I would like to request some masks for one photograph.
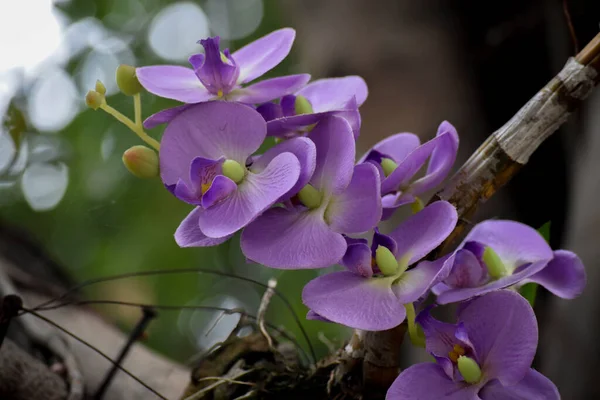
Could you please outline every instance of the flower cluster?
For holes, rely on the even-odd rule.
[[[156,113],[143,123],[147,129],[167,122],[159,152],[160,176],[166,188],[179,199],[195,207],[174,233],[180,247],[215,246],[241,231],[241,248],[248,260],[278,269],[312,269],[340,265],[344,269],[322,275],[305,285],[302,296],[309,310],[307,318],[339,323],[358,330],[387,330],[407,321],[416,342],[420,335],[415,323],[421,326],[427,350],[437,362],[415,365],[403,371],[387,394],[390,399],[466,399],[559,398],[554,385],[530,367],[537,345],[537,326],[531,305],[517,293],[520,286],[533,281],[561,298],[575,298],[585,287],[585,271],[577,255],[565,250],[553,251],[539,232],[521,223],[498,220],[485,221],[476,225],[454,252],[433,260],[426,257],[453,232],[459,217],[453,204],[440,200],[425,206],[420,197],[440,184],[451,170],[458,150],[458,133],[450,123],[442,122],[434,138],[422,144],[413,133],[398,133],[380,142],[357,160],[355,142],[361,128],[360,108],[368,93],[364,79],[354,76],[309,81],[307,73],[252,82],[281,62],[289,53],[295,34],[291,28],[274,32],[232,53],[221,49],[218,37],[200,40],[205,52],[190,57],[191,68],[176,66],[152,66],[136,68],[135,74],[141,86],[155,95],[181,101],[185,104]],[[460,302],[456,325],[436,321],[423,303],[433,293],[437,305]],[[388,233],[382,233],[377,226],[402,206],[409,206],[413,214]],[[131,171],[135,160],[144,155],[140,149],[125,160]],[[267,137],[275,137],[275,145],[260,153]],[[100,96],[97,105],[111,111]],[[415,317],[415,305],[423,310]],[[144,129],[135,125],[140,136]]]

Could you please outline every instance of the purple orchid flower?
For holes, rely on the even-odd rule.
[[[369,162],[374,164],[378,167],[382,180],[382,189],[383,219],[391,217],[395,210],[400,206],[414,202],[418,196],[440,184],[447,176],[456,158],[459,140],[456,130],[450,123],[444,120],[439,127],[436,137],[421,145],[418,137],[411,133],[400,133],[387,138],[377,144],[361,158],[359,162]],[[414,180],[415,176],[429,158],[429,161],[425,176]]]
[[[561,298],[572,299],[583,291],[586,280],[585,270],[581,261],[574,253],[564,250],[553,251],[544,239],[535,229],[518,222],[499,220],[489,220],[476,225],[453,253],[437,261],[450,266],[448,277],[433,288],[433,292],[438,296],[437,301],[441,304],[457,302],[492,291],[517,285],[522,285],[528,282],[536,282]]]
[[[457,325],[440,322],[431,317],[428,310],[421,312],[417,318],[425,334],[427,351],[436,359],[436,363],[424,363],[413,365],[402,372],[389,389],[386,398],[392,400],[505,400],[513,399],[544,400],[561,399],[557,389],[550,380],[530,367],[536,351],[538,339],[538,330],[535,314],[525,299],[511,291],[501,290],[475,299],[460,310]]]
[[[260,147],[266,136],[266,122],[253,108],[239,103],[220,101],[196,104],[180,114],[168,125],[164,133],[159,154],[162,183],[178,198],[197,207],[189,214],[176,231],[175,238],[180,247],[216,245],[224,241],[280,199],[291,196],[296,185],[306,183],[311,167],[303,163],[315,157],[314,143],[305,138],[296,138],[272,149],[251,165],[247,165],[249,157]]]
[[[355,144],[350,125],[342,117],[330,116],[320,121],[308,137],[316,146],[316,166],[308,183],[283,207],[274,208],[267,211],[247,226],[242,233],[241,242],[242,251],[249,259],[273,268],[290,269],[322,268],[333,265],[343,257],[347,246],[342,234],[366,232],[376,226],[381,216],[381,209],[379,185],[380,181],[376,168],[367,164],[354,166]]]
[[[136,69],[137,77],[144,88],[155,95],[188,103],[198,103],[218,99],[223,99],[251,104],[263,103],[297,91],[310,80],[310,75],[306,74],[291,75],[264,80],[246,87],[241,85],[251,82],[276,66],[288,55],[295,37],[295,31],[290,28],[284,28],[273,32],[245,46],[232,54],[226,49],[221,53],[219,45],[220,37],[208,38],[200,41],[206,53],[193,55],[188,59],[193,68],[172,65],[140,67]],[[147,129],[169,121],[176,115],[186,109],[187,104],[160,112],[148,118],[145,122]]]
[[[287,137],[304,136],[310,130],[311,126],[326,116],[333,115],[344,117],[350,124],[355,138],[359,136],[361,120],[358,108],[363,104],[367,97],[368,91],[365,81],[360,76],[347,76],[347,77],[323,79],[312,82],[293,94],[282,97],[279,104],[271,103],[266,103],[256,108],[267,121],[267,136]]]
[[[389,235],[383,235],[376,231],[371,249],[363,239],[349,239],[347,252],[342,261],[347,270],[335,272],[321,276],[311,281],[304,287],[302,296],[304,304],[311,310],[306,317],[310,319],[323,319],[345,325],[352,328],[374,331],[390,329],[402,323],[406,316],[405,304],[413,303],[426,294],[431,287],[445,277],[446,272],[442,263],[424,261],[411,269],[406,269],[418,261],[436,247],[453,231],[458,219],[456,210],[449,202],[439,201],[426,207],[406,220]]]

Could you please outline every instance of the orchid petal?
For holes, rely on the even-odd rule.
[[[454,206],[445,201],[438,201],[429,205],[419,212],[409,217],[392,232],[388,235],[395,240],[398,245],[398,250],[397,259],[410,254],[409,265],[419,260],[444,241],[452,231],[456,225],[458,218],[457,212]]]
[[[342,233],[356,233],[365,232],[375,227],[381,218],[380,181],[377,170],[372,164],[361,164],[354,167],[354,171],[350,183],[344,192],[338,195],[333,196],[325,212],[325,218],[329,223],[332,230]]]
[[[181,223],[174,234],[176,243],[181,247],[206,247],[218,245],[228,240],[232,236],[226,236],[218,239],[208,237],[200,230],[198,222],[199,220],[199,216],[203,211],[201,207],[196,207]]]
[[[339,271],[320,276],[312,280],[304,287],[302,295],[303,301],[306,306],[318,314],[334,322],[353,328],[374,331],[390,329],[400,324],[405,318],[405,309],[397,300],[391,289],[392,278],[365,278],[348,271]]]
[[[283,196],[277,201],[281,202],[288,199],[297,193],[303,187],[308,183],[314,172],[316,165],[316,149],[314,143],[307,138],[294,138],[284,141],[272,147],[268,150],[255,161],[250,168],[251,172],[258,173],[265,169],[274,157],[284,152],[288,152],[294,154],[300,162],[301,170],[298,180],[291,190]]]
[[[515,384],[508,386],[503,386],[498,380],[494,380],[485,385],[480,394],[481,400],[560,400],[560,395],[555,385],[546,377],[534,369],[530,369],[522,380]]]
[[[460,311],[458,320],[462,322],[476,353],[483,372],[488,379],[498,379],[504,385],[515,385],[528,373],[535,354],[538,340],[538,328],[534,312],[528,302],[518,294],[512,291],[501,290],[476,298]]]
[[[442,367],[433,363],[421,363],[412,366],[404,370],[393,383],[387,393],[386,400],[481,400],[477,393],[480,388],[476,385],[469,385],[463,382],[455,382],[448,378]]]
[[[152,66],[136,68],[136,75],[140,83],[147,91],[160,97],[172,99],[187,103],[195,103],[204,102],[210,100],[213,96],[202,84],[192,69],[180,66],[170,66]]]
[[[263,171],[257,174],[248,171],[242,182],[238,184],[236,191],[220,202],[207,209],[200,215],[199,224],[202,231],[208,236],[217,238],[232,234],[248,224],[272,205],[295,185],[300,173],[300,164],[297,158],[291,153],[282,153],[275,157]]]
[[[411,183],[411,190],[414,194],[418,195],[426,191],[434,188],[444,180],[450,171],[455,161],[458,149],[459,141],[458,135],[455,128],[449,123],[445,121],[440,125],[435,141],[436,143],[431,155],[426,174],[421,178]]]
[[[169,185],[177,182],[178,178],[188,175],[190,163],[195,157],[201,157],[216,160],[222,157],[236,161],[244,166],[247,158],[260,147],[266,135],[266,124],[262,117],[254,110],[247,106],[241,104],[218,101],[197,104],[188,108],[171,121],[165,130],[161,143],[161,148],[159,153],[161,178],[165,184]]]
[[[366,243],[362,243],[349,243],[346,251],[340,263],[350,271],[358,275],[369,278],[373,275],[372,260],[371,251]]]
[[[463,243],[474,241],[486,246],[490,247],[499,255],[506,267],[513,269],[526,264],[544,260],[547,262],[553,258],[553,252],[543,237],[534,229],[524,224],[518,222],[505,220],[489,220],[477,224],[466,237]]]
[[[418,136],[412,133],[397,133],[397,134],[390,136],[376,144],[373,148],[363,155],[359,161],[359,163],[365,162],[369,153],[373,150],[375,150],[390,158],[397,163],[401,162],[413,151],[421,144]]]
[[[311,184],[318,190],[326,194],[341,194],[347,187],[351,181],[354,168],[355,146],[355,141],[349,124],[344,119],[332,116],[324,119],[313,129],[309,137],[315,144],[317,152],[317,159],[315,171],[311,180]]]
[[[355,97],[358,106],[362,105],[366,99],[368,94],[367,86],[363,78],[356,76],[347,76],[345,77],[320,79],[309,84],[295,94],[304,96],[312,105],[314,112],[320,112],[337,110],[345,108],[349,99]]]
[[[453,288],[460,288],[475,287],[480,285],[486,277],[487,272],[484,266],[471,251],[466,250],[463,248],[454,253],[448,263],[452,265],[451,270],[448,276],[444,281],[445,284]]]
[[[214,179],[209,189],[203,194],[201,202],[202,207],[206,209],[213,206],[226,198],[236,191],[237,187],[236,183],[229,178],[222,175],[217,175]]]
[[[335,264],[343,257],[347,247],[346,242],[341,234],[332,231],[323,219],[322,211],[318,209],[309,211],[292,209],[274,208],[264,213],[244,229],[241,239],[241,248],[247,258],[272,268],[289,269],[325,268]]]
[[[585,269],[582,262],[577,255],[569,251],[563,250],[554,251],[554,258],[540,271],[525,280],[535,282],[541,285],[554,294],[562,298],[569,299],[575,298],[582,293],[586,283],[586,276]]]
[[[193,106],[193,104],[185,104],[183,105],[163,110],[154,114],[149,117],[143,122],[143,126],[147,129],[151,129],[159,125],[167,123],[174,119],[178,115],[182,112]]]
[[[519,270],[519,272],[491,281],[484,285],[478,287],[454,288],[437,286],[436,290],[438,293],[437,302],[440,304],[446,304],[458,302],[466,300],[476,296],[480,296],[486,293],[492,292],[509,287],[523,281],[531,276],[544,269],[548,263],[545,259],[531,264]],[[442,291],[446,288],[449,288],[445,291]]]
[[[392,288],[398,299],[402,304],[408,304],[416,301],[428,292],[431,287],[446,277],[449,269],[445,263],[436,260],[432,262],[428,261],[423,261],[413,268],[403,273],[394,283]]]
[[[263,103],[295,92],[306,84],[310,79],[310,74],[298,74],[267,79],[241,89],[234,90],[227,98],[231,100],[249,104],[254,104]]]
[[[238,78],[238,83],[245,83],[253,80],[262,75],[276,66],[288,55],[295,38],[295,31],[290,28],[284,28],[273,32],[258,39],[248,44],[232,54],[232,57],[240,68],[240,74]]]

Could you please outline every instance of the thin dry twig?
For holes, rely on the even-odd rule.
[[[278,281],[274,278],[270,278],[268,282],[268,287],[263,296],[260,303],[257,314],[257,321],[260,331],[268,342],[269,348],[273,349],[273,341],[267,330],[265,326],[265,319],[267,310],[269,305],[272,298],[275,293],[274,291]]]
[[[245,370],[231,378],[217,377],[216,376],[217,382],[206,387],[185,398],[184,400],[197,400],[201,398],[205,394],[209,392],[224,383],[238,383],[237,379],[242,377],[250,372],[254,370]],[[244,384],[248,384],[248,382],[240,382]],[[202,378],[205,379],[207,378]]]

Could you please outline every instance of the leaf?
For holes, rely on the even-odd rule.
[[[538,285],[539,284],[531,282],[524,285],[519,289],[519,293],[529,302],[533,309],[535,301],[537,293]]]
[[[549,221],[545,223],[539,228],[537,230],[542,236],[546,241],[549,245],[550,241],[550,235],[551,221]]]

